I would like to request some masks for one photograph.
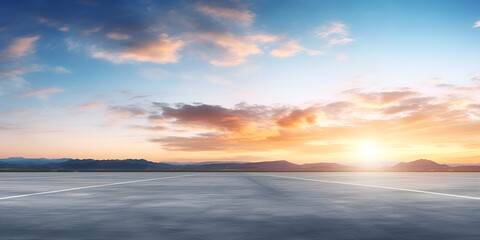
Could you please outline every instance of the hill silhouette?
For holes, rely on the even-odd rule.
[[[197,163],[179,164],[159,162],[154,162],[143,159],[128,159],[120,160],[116,159],[110,160],[80,159],[61,158],[59,159],[35,158],[26,158],[16,157],[14,158],[0,159],[0,170],[5,171],[108,171],[300,171],[368,171],[373,169],[366,169],[334,163],[327,163],[323,162],[317,163],[297,164],[284,160],[256,162],[204,162]],[[376,171],[480,171],[480,165],[451,166],[437,163],[431,160],[423,159],[419,159],[411,162],[401,162],[390,168],[374,169]]]
[[[394,170],[407,171],[444,171],[453,170],[454,168],[448,165],[444,164],[440,164],[430,160],[424,159],[421,159],[406,163],[404,162],[399,163],[393,167]]]

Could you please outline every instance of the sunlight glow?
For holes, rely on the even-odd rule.
[[[385,150],[381,145],[374,141],[370,140],[363,140],[359,142],[358,141],[357,146],[356,154],[357,159],[363,163],[373,163],[380,160],[384,160],[385,155],[386,151]]]

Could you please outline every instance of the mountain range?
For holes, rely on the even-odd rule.
[[[159,162],[154,162],[143,159],[107,160],[83,159],[76,159],[64,158],[58,159],[13,157],[11,158],[0,159],[0,171],[373,171],[475,171],[480,171],[480,165],[472,165],[452,166],[445,164],[440,164],[430,160],[421,159],[410,162],[401,162],[391,167],[387,167],[374,169],[369,169],[333,163],[319,163],[297,164],[284,160],[256,162],[210,162],[198,163],[178,164]]]

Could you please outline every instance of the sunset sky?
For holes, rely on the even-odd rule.
[[[17,156],[57,158],[61,157],[106,159],[143,158],[155,161],[258,161],[283,159],[298,163],[319,162],[334,162],[357,165],[384,162],[408,161],[425,158],[445,163],[480,163],[480,1],[282,1],[278,0],[242,1],[101,1],[89,0],[67,1],[7,1],[0,1],[0,158]]]

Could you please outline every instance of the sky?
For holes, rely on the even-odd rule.
[[[480,163],[480,2],[463,0],[407,1],[315,1],[311,0],[207,1],[196,0],[160,1],[105,1],[89,0],[67,1],[19,1],[5,0],[0,2],[0,157],[24,157],[117,159],[134,158],[171,162],[288,160],[296,163],[329,162],[364,165],[413,160],[425,158],[444,163]]]

